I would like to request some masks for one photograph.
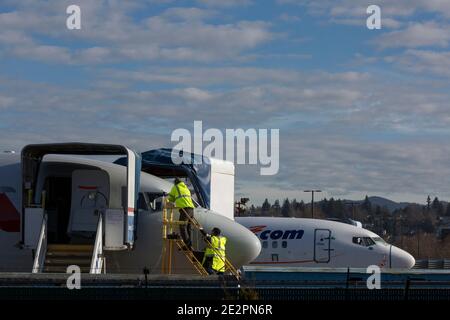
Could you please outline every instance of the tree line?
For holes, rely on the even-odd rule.
[[[351,219],[359,221],[367,228],[379,234],[390,236],[394,236],[400,234],[413,234],[416,232],[422,232],[431,233],[436,231],[445,219],[450,220],[450,204],[439,200],[436,196],[432,202],[428,197],[426,205],[410,204],[402,208],[393,210],[372,203],[367,195],[364,200],[351,202],[345,200],[332,198],[320,200],[314,204],[314,218],[325,219],[333,218],[342,220]],[[305,203],[304,201],[290,200],[287,198],[281,201],[278,199],[272,203],[266,198],[261,205],[251,205],[244,214],[254,216],[294,217],[303,218],[311,218],[311,203]]]

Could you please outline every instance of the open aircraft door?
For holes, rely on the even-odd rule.
[[[22,223],[21,227],[22,235],[22,241],[24,248],[36,249],[45,213],[45,203],[41,194],[36,194],[39,171],[44,156],[49,154],[64,155],[126,155],[128,160],[125,192],[116,196],[121,198],[116,206],[107,208],[104,213],[104,235],[105,239],[104,246],[105,250],[122,250],[127,248],[132,249],[135,240],[137,217],[137,201],[139,193],[141,162],[140,155],[127,147],[120,145],[77,143],[59,143],[55,144],[46,144],[28,145],[23,148],[21,156],[22,166]]]
[[[139,193],[140,180],[141,164],[141,156],[137,153],[127,148],[126,147],[128,160],[127,173],[127,193],[126,202],[127,200],[126,209],[126,223],[127,229],[126,235],[125,244],[132,247],[136,238],[137,218],[137,204]]]

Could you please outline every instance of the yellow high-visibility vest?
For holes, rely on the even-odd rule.
[[[176,207],[179,208],[194,208],[194,205],[191,198],[191,194],[190,191],[184,182],[180,182],[172,187],[172,188],[168,195],[168,198],[170,202],[174,202]]]
[[[225,257],[226,259],[225,249],[227,238],[222,236],[211,236],[211,243],[212,247],[211,250],[213,257],[212,269],[218,272],[224,272],[225,270]]]

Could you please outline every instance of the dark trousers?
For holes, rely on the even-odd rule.
[[[206,256],[204,259],[203,266],[208,273],[209,275],[214,274],[214,270],[212,268],[213,260],[213,256]]]
[[[192,243],[191,238],[191,225],[188,219],[188,216],[192,218],[194,212],[193,208],[180,208],[179,210],[180,216],[179,220],[182,221],[188,221],[187,225],[181,224],[180,227],[180,235],[184,242],[187,246],[191,246]]]

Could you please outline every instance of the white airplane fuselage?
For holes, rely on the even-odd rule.
[[[21,207],[22,199],[21,169],[20,156],[13,154],[0,154],[0,272],[31,272],[33,264],[33,255],[31,250],[24,248],[21,244],[22,238]],[[151,273],[161,273],[162,225],[162,213],[160,209],[155,210],[148,207],[139,209],[138,216],[136,238],[133,250],[113,251],[105,251],[106,257],[106,269],[108,273],[142,273],[144,268],[149,269]],[[215,227],[219,227],[228,238],[227,249],[227,255],[233,264],[238,268],[252,261],[260,253],[260,242],[254,234],[238,223],[210,210],[199,207],[195,209],[194,216],[206,231],[210,232]],[[108,173],[110,183],[117,183],[117,188],[123,188],[126,183],[126,168],[109,162],[66,156],[51,156],[44,159],[39,175],[38,181],[37,194],[41,194],[49,178],[65,178],[70,179],[74,170],[100,170]],[[142,172],[140,180],[140,193],[155,193],[169,192],[172,186],[170,182],[152,175]],[[193,266],[188,262],[183,254],[174,249],[172,273],[195,273]],[[200,251],[205,246],[198,235],[194,230],[193,235],[194,244]],[[174,218],[179,217],[176,210]]]
[[[353,268],[365,268],[375,264],[381,268],[412,268],[416,261],[409,253],[385,242],[376,234],[368,230],[344,223],[326,220],[298,218],[254,217],[236,217],[236,221],[242,224],[257,235],[262,245],[261,254],[249,265],[298,267]]]

